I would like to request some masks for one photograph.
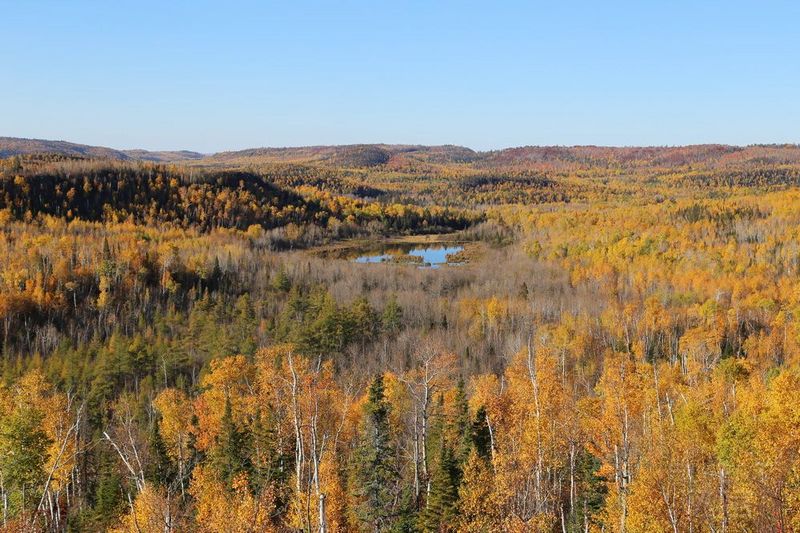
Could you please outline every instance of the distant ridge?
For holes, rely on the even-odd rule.
[[[690,166],[710,167],[790,165],[800,163],[800,144],[763,144],[744,146],[713,144],[678,146],[609,147],[588,145],[580,146],[524,146],[482,152],[455,145],[426,146],[419,145],[363,144],[272,148],[268,147],[204,154],[192,151],[173,151],[123,150],[61,141],[7,137],[0,137],[0,158],[17,155],[48,154],[127,161],[184,162],[219,167],[248,168],[264,164],[295,164],[320,166],[332,168],[367,168],[378,167],[391,170],[431,168],[440,165],[464,165],[477,169],[570,170],[601,167],[616,168],[647,167],[670,168]]]
[[[79,144],[63,141],[6,137],[0,137],[0,158],[22,155],[41,154],[45,153],[72,156],[130,161],[138,160],[158,162],[164,162],[194,160],[202,159],[204,154],[188,151],[151,151],[135,149],[131,150],[120,150],[104,147]]]
[[[207,156],[204,154],[187,150],[177,151],[150,151],[139,149],[123,150],[122,153],[131,159],[136,160],[141,160],[157,162],[176,162],[183,161],[200,160]]]

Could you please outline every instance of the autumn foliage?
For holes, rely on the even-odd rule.
[[[286,153],[260,152],[261,163],[245,172],[234,157],[222,170],[39,157],[2,163],[0,186],[0,508],[5,531],[230,532],[273,531],[599,532],[792,531],[800,529],[800,204],[794,147],[527,150],[475,155],[454,148],[426,151],[355,147],[346,152],[311,151],[294,163]],[[398,264],[357,265],[314,245],[345,247],[342,237],[406,237],[435,230],[461,230],[443,238],[464,245],[466,264],[433,270]]]

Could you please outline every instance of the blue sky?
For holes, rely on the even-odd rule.
[[[372,142],[464,145],[479,149],[535,144],[668,145],[714,142],[731,143],[800,142],[800,3],[759,1],[520,2],[352,1],[326,2],[165,2],[0,0],[0,135],[57,139],[122,148],[189,149],[208,152],[249,147]]]

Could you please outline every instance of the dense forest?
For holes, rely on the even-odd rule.
[[[0,524],[5,531],[224,532],[575,532],[794,531],[800,527],[800,148],[793,146],[638,148],[524,148],[478,153],[461,147],[365,146],[254,150],[210,156],[113,154],[76,148],[40,153],[42,146],[17,142],[0,161]],[[465,246],[463,261],[436,269],[390,262],[363,265],[333,252],[357,243],[410,241],[431,237]]]

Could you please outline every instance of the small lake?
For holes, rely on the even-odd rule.
[[[359,255],[352,260],[357,263],[383,263],[408,264],[415,265],[421,268],[438,268],[443,265],[461,263],[449,261],[447,257],[463,251],[463,246],[457,245],[391,245],[384,248]]]

